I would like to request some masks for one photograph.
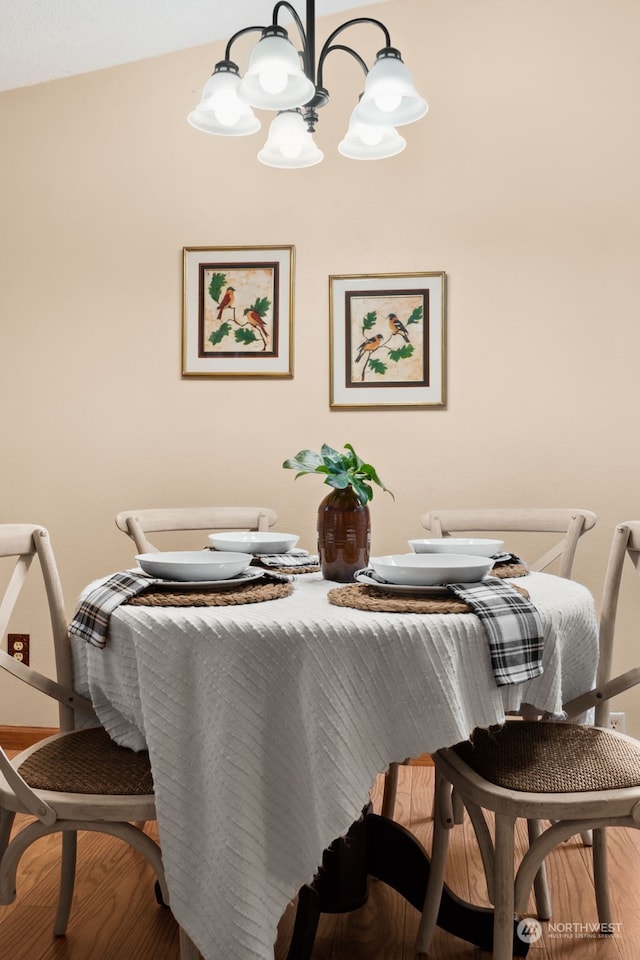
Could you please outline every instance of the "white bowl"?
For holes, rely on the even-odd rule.
[[[504,541],[494,539],[460,538],[448,537],[444,538],[424,539],[415,539],[407,541],[414,553],[435,553],[458,554],[490,557],[503,551]]]
[[[384,579],[394,584],[427,586],[453,582],[476,582],[482,579],[492,567],[493,561],[489,558],[470,555],[438,554],[410,554],[392,555],[371,558],[369,562],[374,571]]]
[[[299,536],[288,533],[281,533],[266,531],[250,531],[246,532],[235,531],[210,534],[209,539],[212,545],[217,550],[230,550],[252,554],[264,553],[269,554],[284,553],[291,549],[297,544]]]
[[[247,553],[230,552],[218,553],[208,550],[182,551],[150,553],[137,555],[136,559],[144,572],[156,578],[180,581],[202,581],[225,580],[240,574],[250,565],[251,558]]]

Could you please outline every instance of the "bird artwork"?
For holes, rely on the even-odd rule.
[[[246,308],[243,312],[246,322],[254,328],[262,339],[264,345],[263,349],[266,349],[268,334],[268,330],[265,322],[263,318],[257,310],[253,308]]]
[[[224,310],[230,308],[234,308],[235,298],[235,288],[232,286],[227,286],[223,297],[219,304],[217,314],[217,319],[221,320]]]
[[[377,334],[364,340],[359,346],[355,362],[359,363],[365,354],[369,354],[369,356],[380,347],[384,339],[382,334]]]
[[[410,339],[406,327],[399,319],[395,313],[390,313],[387,317],[392,334],[392,336],[396,335],[401,335],[405,342],[408,343]]]

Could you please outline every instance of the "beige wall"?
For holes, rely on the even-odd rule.
[[[295,481],[280,463],[301,448],[350,442],[376,466],[397,500],[378,494],[372,505],[374,553],[403,550],[424,509],[445,505],[578,505],[598,512],[599,525],[582,544],[576,574],[598,595],[614,523],[639,516],[637,430],[637,357],[640,346],[636,283],[639,259],[640,80],[637,53],[640,7],[634,0],[540,0],[515,3],[502,0],[390,0],[370,13],[385,20],[431,109],[424,122],[403,128],[409,147],[398,158],[366,164],[344,159],[334,150],[361,84],[358,66],[337,53],[327,64],[325,79],[335,98],[323,112],[316,139],[327,157],[317,168],[288,172],[263,167],[254,160],[264,136],[226,140],[195,132],[184,120],[225,45],[208,47],[0,95],[2,225],[0,230],[2,379],[0,521],[38,521],[51,529],[70,611],[79,589],[90,579],[131,563],[133,549],[112,521],[117,510],[144,505],[264,502],[279,511],[279,528],[300,531],[303,545],[314,549],[315,508],[327,489],[314,477]],[[444,270],[448,277],[448,402],[446,410],[330,411],[328,404],[328,276],[332,274]],[[182,246],[293,244],[296,250],[294,380],[186,380],[180,374]],[[0,723],[48,723],[52,715],[0,678]],[[632,619],[626,616],[616,666],[628,666],[637,659]],[[13,628],[38,634],[37,618],[24,611]],[[358,47],[369,55],[382,44],[363,29]],[[623,705],[640,735],[640,711],[631,697]],[[320,39],[345,16],[321,21]]]

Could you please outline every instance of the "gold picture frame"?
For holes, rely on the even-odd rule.
[[[183,310],[182,377],[254,377],[291,378],[293,374],[293,292],[294,246],[183,247]]]
[[[446,274],[441,271],[428,272],[329,276],[330,324],[330,408],[417,407],[444,407],[446,402]]]

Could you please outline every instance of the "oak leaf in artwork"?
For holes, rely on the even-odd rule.
[[[387,372],[388,367],[384,362],[376,358],[370,357],[368,366],[371,371],[380,375],[382,375]]]
[[[254,333],[253,330],[245,328],[240,328],[235,331],[235,339],[238,344],[248,345],[257,342],[257,338]]]
[[[253,305],[249,309],[259,314],[260,317],[264,317],[270,309],[271,303],[267,297],[257,297]]]
[[[217,303],[219,302],[222,289],[226,286],[226,273],[214,273],[211,278],[208,289],[210,297]]]
[[[209,340],[213,346],[219,344],[231,331],[231,325],[225,321],[215,330],[209,335]]]
[[[413,354],[414,350],[412,344],[405,344],[400,348],[389,351],[389,357],[392,361],[397,362],[401,360],[410,358]]]

